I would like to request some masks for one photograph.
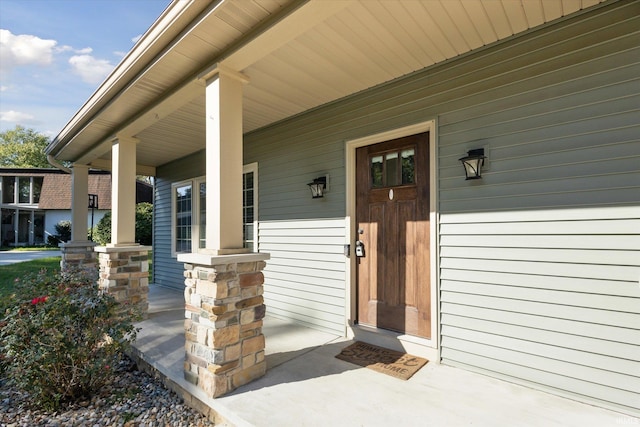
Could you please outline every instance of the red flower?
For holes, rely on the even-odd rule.
[[[40,303],[45,302],[48,300],[48,296],[44,296],[40,297],[37,297],[31,300],[31,304],[34,305],[36,305]]]

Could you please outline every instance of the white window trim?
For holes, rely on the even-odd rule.
[[[253,172],[253,198],[254,220],[253,224],[254,248],[255,252],[259,252],[258,219],[258,163],[254,162],[243,166],[243,174],[249,173]]]
[[[171,184],[171,204],[170,208],[171,222],[171,257],[176,258],[178,254],[176,250],[176,219],[175,215],[176,201],[176,188],[187,185],[191,185],[192,191],[192,209],[191,252],[199,252],[199,227],[200,223],[199,200],[199,187],[200,183],[205,182],[205,176],[201,176],[199,177],[177,182]]]
[[[171,185],[171,204],[170,208],[171,222],[171,257],[177,258],[176,246],[175,242],[176,234],[176,219],[175,215],[176,201],[176,188],[185,185],[191,185],[192,189],[192,221],[191,242],[192,252],[198,253],[202,250],[199,246],[200,227],[199,190],[199,185],[204,182],[206,183],[206,175],[173,183]],[[254,247],[257,252],[259,247],[258,230],[258,163],[254,162],[243,166],[243,174],[253,172],[254,180],[253,184],[254,196],[253,200],[254,214]]]

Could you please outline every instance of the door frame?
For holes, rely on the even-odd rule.
[[[345,145],[346,173],[346,207],[345,230],[345,245],[350,245],[349,257],[345,258],[346,279],[347,283],[345,311],[347,336],[352,339],[357,339],[407,352],[417,356],[425,357],[434,362],[440,361],[440,327],[438,261],[439,236],[437,232],[439,219],[437,200],[437,186],[438,172],[436,143],[437,139],[437,126],[436,119],[426,121],[358,138],[347,140]],[[357,269],[354,248],[356,221],[356,149],[361,147],[424,132],[429,132],[430,175],[429,179],[430,191],[430,245],[431,313],[431,339],[420,338],[404,334],[357,324],[357,282],[356,277]]]

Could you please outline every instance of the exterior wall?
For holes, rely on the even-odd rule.
[[[586,400],[597,399],[622,410],[640,411],[640,290],[638,283],[640,260],[640,133],[637,108],[640,104],[638,74],[640,62],[639,11],[637,2],[593,20],[560,28],[473,62],[477,77],[486,75],[488,79],[470,83],[463,75],[450,74],[446,79],[472,93],[467,104],[439,116],[440,166],[440,266],[442,358],[447,363],[531,383],[561,394],[572,393]],[[457,156],[474,145],[489,147],[490,166],[482,183],[467,183],[458,178]],[[536,61],[522,69],[519,59]],[[593,45],[579,47],[582,40],[594,40]],[[537,50],[537,42],[548,49]]]
[[[343,335],[345,331],[345,257],[343,253],[345,218],[344,143],[339,139],[331,139],[323,135],[304,137],[283,127],[284,134],[277,132],[250,136],[245,145],[245,163],[258,162],[259,166],[259,250],[270,254],[271,258],[265,270],[265,302],[269,315],[293,319],[310,327]],[[318,177],[329,174],[328,190],[322,199],[312,199],[307,183]]]
[[[340,290],[339,267],[342,248],[339,242],[340,218],[344,218],[344,141],[437,118],[439,179],[441,342],[443,362],[499,376],[633,412],[640,410],[640,340],[640,289],[637,282],[640,269],[640,128],[638,124],[640,53],[638,3],[621,2],[393,82],[245,136],[245,160],[260,163],[260,249],[271,253],[272,261],[264,272],[266,309],[322,329],[339,330],[323,322],[334,307],[341,307],[339,291],[329,304],[329,290]],[[490,161],[482,182],[465,181],[459,159],[471,148],[485,147]],[[330,175],[330,192],[319,204],[306,193],[305,183],[327,171]],[[335,234],[336,242],[324,245]]]
[[[639,139],[640,6],[637,2],[619,2],[411,75],[245,136],[245,163],[259,162],[259,249],[272,255],[264,274],[267,313],[294,319],[319,329],[344,334],[347,285],[343,247],[345,237],[345,141],[435,119],[437,123],[441,355],[444,362],[635,413],[640,412],[640,286],[640,143]],[[196,156],[157,169],[154,279],[182,285],[182,266],[170,258],[170,182],[202,175],[205,160]],[[459,159],[471,148],[485,147],[489,160],[482,181],[465,181]],[[306,182],[329,173],[329,191],[324,199],[312,200]]]

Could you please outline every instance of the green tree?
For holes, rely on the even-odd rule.
[[[12,130],[8,130],[0,133],[0,167],[32,168],[46,168],[51,167],[47,160],[45,149],[49,143],[49,138],[32,129],[28,129],[22,126],[18,125]]]

